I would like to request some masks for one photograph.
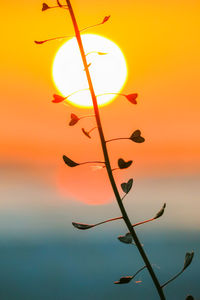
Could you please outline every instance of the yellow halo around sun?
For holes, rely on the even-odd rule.
[[[82,37],[83,44],[94,88],[97,99],[99,105],[105,105],[112,101],[117,96],[113,94],[108,93],[119,93],[126,81],[127,77],[127,66],[125,58],[120,48],[112,41],[102,36],[94,34],[84,34]],[[88,88],[88,84],[76,38],[72,38],[60,47],[60,48],[56,54],[54,60],[52,70],[53,79],[56,87],[63,96],[66,97],[71,94],[67,100],[74,105],[88,108],[93,106],[91,97]]]

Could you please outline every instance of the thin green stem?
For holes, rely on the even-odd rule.
[[[105,55],[109,53],[105,53],[96,51],[91,51],[85,55],[87,56],[91,54]]]
[[[85,89],[81,89],[73,92],[64,98],[66,99],[73,95],[82,91],[85,91],[90,89],[88,88],[83,88]]]
[[[103,152],[107,171],[112,187],[114,193],[120,209],[124,220],[142,257],[156,288],[161,300],[165,300],[165,297],[163,291],[157,278],[151,265],[143,248],[131,223],[123,204],[118,190],[113,176],[110,162],[106,144],[102,127],[101,122],[97,100],[94,90],[86,58],[79,29],[76,20],[71,4],[70,0],[66,0],[69,10],[73,24],[80,52],[84,66],[87,78],[92,99],[93,103],[94,111],[96,116],[96,120],[99,133]]]

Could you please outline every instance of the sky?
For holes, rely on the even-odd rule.
[[[101,281],[104,287],[108,282],[104,275],[92,262],[101,258],[105,271],[107,267],[107,250],[112,255],[113,247],[117,247],[116,258],[120,255],[125,255],[121,247],[113,244],[113,235],[122,234],[125,229],[121,223],[110,225],[103,236],[103,228],[87,235],[73,230],[71,221],[91,223],[118,216],[119,212],[105,171],[87,165],[72,169],[67,167],[62,160],[63,153],[78,162],[103,159],[98,134],[94,130],[91,141],[82,134],[81,128],[93,128],[94,119],[85,119],[73,127],[69,127],[70,114],[74,113],[79,116],[91,114],[92,110],[52,103],[52,97],[57,91],[52,78],[52,67],[54,58],[63,41],[59,40],[40,45],[35,45],[34,40],[42,40],[53,37],[74,34],[70,17],[67,11],[54,9],[42,12],[42,1],[10,1],[1,2],[1,42],[0,87],[1,91],[0,128],[1,143],[0,152],[0,242],[0,250],[5,252],[4,273],[0,280],[0,295],[11,295],[5,299],[12,300],[55,298],[54,290],[46,295],[47,289],[38,296],[37,292],[35,275],[41,288],[41,276],[53,288],[53,281],[59,290],[59,278],[67,276],[71,287],[76,287],[76,272],[81,272],[84,278],[87,267],[78,251],[81,243],[89,262],[92,242],[96,248],[88,270],[106,281]],[[199,180],[200,154],[199,123],[200,99],[199,80],[200,76],[199,1],[171,0],[166,1],[148,0],[109,0],[74,0],[72,3],[80,29],[101,22],[105,16],[112,15],[104,25],[90,29],[88,33],[98,34],[115,42],[121,49],[126,59],[128,68],[128,78],[123,90],[125,94],[138,93],[138,105],[132,105],[122,97],[118,97],[110,104],[99,109],[106,139],[128,136],[136,129],[140,129],[146,143],[138,144],[125,140],[110,143],[108,147],[112,164],[115,168],[118,158],[122,157],[126,160],[133,160],[132,166],[126,170],[116,171],[114,175],[121,194],[120,184],[134,178],[133,189],[126,199],[125,205],[132,221],[137,222],[152,217],[166,201],[167,207],[163,218],[144,228],[140,232],[153,258],[162,264],[161,254],[172,255],[172,264],[175,273],[176,262],[183,258],[185,251],[194,250],[199,252]],[[185,281],[178,281],[181,297],[192,290],[199,296],[199,285],[192,272],[198,272],[199,259]],[[90,272],[86,272],[87,281],[83,281],[77,300],[84,296],[88,299],[93,299],[96,291],[85,290]],[[40,267],[41,254],[45,256],[50,252],[44,275]],[[166,258],[161,273],[167,279],[171,260]],[[113,258],[110,268],[114,274],[107,274],[113,278],[116,274],[116,262]],[[116,291],[107,286],[106,291],[112,299],[116,299]],[[53,275],[56,267],[59,277],[51,281],[48,276]],[[65,253],[69,253],[70,264],[63,267],[63,260],[67,264]],[[29,252],[37,239],[37,252]],[[9,291],[11,276],[13,285],[13,294]],[[169,291],[169,298],[173,300],[174,290]],[[23,274],[18,284],[17,273]],[[99,297],[104,297],[103,290],[99,290]],[[131,288],[127,292],[127,297],[133,294]],[[123,290],[117,295],[123,300]],[[55,1],[49,0],[48,5],[54,5]],[[35,261],[39,269],[34,271]],[[59,239],[59,247],[54,245]],[[24,264],[20,263],[21,259],[25,259]],[[68,272],[73,269],[73,276]],[[122,274],[124,266],[120,265]],[[70,295],[73,300],[73,289]],[[140,296],[145,290],[138,292]],[[75,264],[74,270],[72,264],[73,260]],[[65,291],[65,281],[62,287]]]
[[[115,42],[121,49],[127,61],[129,76],[122,92],[127,93],[135,92],[139,94],[137,106],[132,106],[119,96],[112,104],[100,109],[104,130],[106,137],[126,136],[139,128],[147,141],[142,145],[133,145],[126,141],[110,145],[112,165],[116,165],[116,160],[123,155],[125,159],[134,159],[134,166],[130,169],[133,175],[140,178],[171,176],[198,176],[200,161],[199,150],[199,62],[199,20],[198,13],[200,5],[198,1],[122,1],[87,1],[73,1],[74,8],[80,28],[98,23],[107,15],[111,15],[110,20],[102,26],[91,28],[88,32],[105,36]],[[74,34],[68,11],[53,9],[42,13],[40,1],[2,2],[1,28],[4,28],[2,37],[1,58],[1,164],[5,167],[16,166],[20,169],[24,165],[30,169],[37,167],[55,167],[55,173],[47,172],[50,177],[57,177],[51,182],[66,194],[73,193],[67,185],[66,178],[73,177],[69,185],[73,186],[75,176],[79,183],[84,172],[89,181],[93,180],[94,190],[100,187],[106,176],[102,171],[95,172],[89,167],[76,170],[75,175],[71,175],[74,171],[66,169],[62,161],[62,155],[65,154],[77,161],[102,158],[97,132],[91,141],[85,138],[80,131],[82,126],[71,128],[67,126],[71,113],[82,115],[92,111],[71,106],[55,105],[51,103],[53,93],[57,93],[52,77],[52,64],[56,53],[63,41],[55,41],[41,45],[34,44],[34,40],[41,40],[52,37]],[[93,120],[85,120],[80,124],[90,129],[94,124]],[[49,1],[48,5],[54,5],[54,1]],[[81,187],[87,185],[84,180]],[[84,197],[90,197],[86,192]],[[115,176],[121,178],[119,173]]]

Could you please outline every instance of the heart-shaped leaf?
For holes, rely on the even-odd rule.
[[[139,130],[137,130],[133,132],[129,139],[137,143],[142,143],[146,140],[141,136],[141,131]]]
[[[79,117],[78,119],[78,116],[72,113],[71,115],[71,119],[69,123],[69,126],[72,126],[76,124],[80,119]]]
[[[162,216],[164,213],[166,207],[166,203],[164,203],[163,207],[161,209],[156,215],[154,218],[155,219],[156,219]]]
[[[138,95],[137,93],[134,93],[132,94],[125,95],[125,96],[127,99],[128,100],[133,104],[137,104],[136,97],[137,99]]]
[[[95,226],[93,225],[80,223],[72,222],[72,225],[76,228],[82,230],[90,229],[91,228]]]
[[[109,20],[110,16],[105,16],[101,24],[103,24]]]
[[[62,102],[67,98],[56,94],[53,95],[54,99],[51,101],[54,103],[58,103]]]
[[[131,234],[129,233],[128,233],[124,236],[120,236],[118,237],[119,241],[120,241],[127,244],[132,244],[133,240],[133,238]]]
[[[123,169],[127,168],[132,164],[132,160],[125,162],[121,157],[118,161],[118,165],[120,169]]]
[[[43,3],[42,6],[42,11],[44,11],[50,8],[46,3]]]
[[[73,161],[69,158],[67,156],[63,155],[63,159],[66,165],[68,165],[70,167],[74,167],[79,165],[79,164]]]
[[[131,179],[126,183],[122,183],[121,186],[122,190],[127,194],[128,194],[132,187],[133,183],[133,179]]]
[[[191,263],[194,255],[194,254],[193,250],[192,252],[187,252],[185,256],[184,265],[182,270],[184,271]]]
[[[88,133],[83,127],[82,129],[82,133],[83,131],[84,135],[91,139],[91,136],[89,135],[89,131]]]
[[[118,284],[124,284],[128,283],[132,280],[134,276],[124,276],[126,277],[121,277],[119,281],[116,281],[113,283]]]

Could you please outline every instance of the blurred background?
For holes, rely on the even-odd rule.
[[[66,167],[62,160],[63,153],[77,162],[102,159],[98,135],[94,132],[90,141],[82,134],[81,127],[91,128],[95,122],[91,119],[84,119],[80,125],[68,127],[71,112],[80,115],[89,114],[92,110],[52,104],[52,94],[56,92],[51,73],[52,64],[56,53],[64,41],[56,41],[42,45],[35,45],[34,41],[73,33],[70,17],[62,10],[51,10],[41,13],[42,1],[9,1],[1,4],[1,86],[1,94],[0,201],[0,297],[4,300],[41,300],[46,298],[51,300],[129,299],[158,299],[157,295],[147,272],[141,272],[129,285],[113,285],[122,276],[133,275],[143,264],[134,245],[121,244],[116,237],[126,233],[125,225],[119,221],[82,232],[72,227],[71,221],[94,223],[120,215],[104,170],[89,166],[82,166],[72,169]],[[186,251],[196,251],[193,263],[178,279],[166,287],[166,298],[172,300],[185,299],[186,295],[193,294],[196,300],[200,300],[199,275],[200,264],[199,205],[200,154],[199,123],[199,72],[200,68],[199,15],[200,1],[132,1],[74,0],[73,4],[80,28],[100,22],[106,14],[112,17],[105,25],[88,31],[105,36],[119,45],[127,60],[129,76],[123,91],[127,93],[135,92],[139,94],[137,107],[119,97],[111,104],[100,109],[106,137],[129,136],[133,130],[140,129],[146,140],[144,144],[139,145],[126,140],[109,144],[112,166],[116,166],[118,157],[134,160],[129,170],[115,171],[115,177],[121,192],[120,184],[134,178],[133,189],[124,201],[127,210],[133,223],[153,217],[166,201],[167,206],[164,216],[156,221],[137,228],[139,236],[161,282],[164,282],[181,269]],[[49,0],[48,5],[54,5],[55,1]]]

